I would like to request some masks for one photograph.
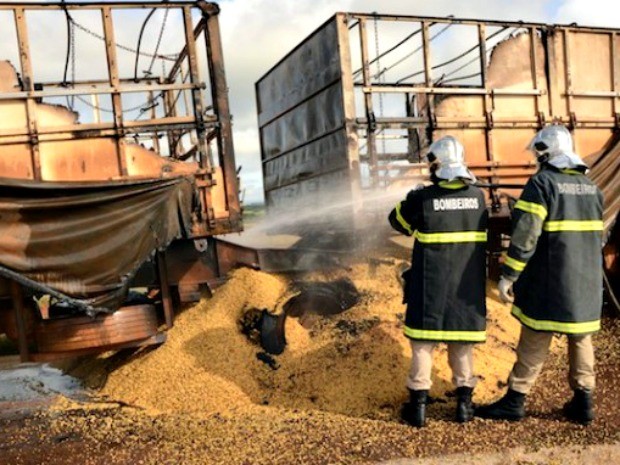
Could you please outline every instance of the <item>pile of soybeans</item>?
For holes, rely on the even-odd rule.
[[[138,354],[120,366],[103,356],[88,368],[90,383],[103,384],[101,393],[109,399],[140,407],[154,413],[183,412],[211,415],[250,411],[254,408],[267,406],[298,410],[331,412],[359,418],[397,420],[399,407],[408,396],[405,384],[411,353],[409,342],[403,335],[403,305],[397,265],[389,264],[374,266],[361,264],[345,270],[318,272],[302,277],[307,281],[329,281],[344,277],[351,279],[362,296],[354,307],[337,315],[314,317],[312,324],[303,326],[297,318],[287,317],[285,328],[287,344],[284,352],[266,364],[263,349],[240,333],[239,320],[248,309],[257,308],[279,313],[283,305],[293,294],[292,278],[243,268],[235,270],[226,284],[178,316],[165,344],[157,349]],[[477,401],[490,401],[504,390],[506,378],[514,361],[514,349],[520,326],[509,314],[509,307],[499,303],[490,289],[488,301],[488,336],[486,344],[477,345],[475,364],[480,380],[475,392]],[[440,344],[436,350],[431,395],[444,400],[453,390],[445,346]]]
[[[289,465],[409,463],[398,459],[435,456],[440,464],[448,453],[502,452],[500,461],[509,465],[525,463],[508,452],[516,447],[539,449],[620,442],[619,389],[620,323],[606,319],[603,331],[595,338],[598,377],[596,421],[588,428],[565,421],[560,409],[571,393],[566,380],[565,337],[557,340],[527,403],[528,418],[518,423],[475,420],[464,425],[454,422],[454,402],[445,348],[440,344],[436,352],[432,394],[438,401],[428,406],[428,427],[417,430],[399,421],[399,407],[408,398],[405,383],[410,361],[410,345],[403,335],[399,260],[383,260],[381,265],[360,264],[350,268],[301,276],[275,275],[248,269],[236,269],[226,284],[179,314],[164,346],[132,353],[108,354],[81,362],[72,371],[100,389],[100,398],[88,403],[65,401],[5,431],[4,463],[32,463],[63,464],[67,461],[92,465],[231,464]],[[251,309],[265,309],[278,314],[295,291],[297,280],[331,282],[349,277],[360,292],[359,302],[343,313],[302,319],[287,317],[285,329],[288,344],[282,354],[269,356],[241,332],[239,321]],[[474,395],[477,402],[489,401],[505,391],[505,382],[512,365],[519,325],[509,314],[509,306],[500,304],[493,286],[487,292],[488,315],[487,342],[476,347],[475,368],[480,379]],[[467,463],[499,463],[495,460],[475,461]]]

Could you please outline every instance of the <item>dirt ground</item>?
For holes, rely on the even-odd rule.
[[[359,303],[348,312],[317,321],[309,328],[287,321],[288,349],[269,366],[257,357],[261,349],[241,335],[236,326],[240,313],[249,307],[280,309],[290,290],[288,279],[247,270],[238,272],[215,295],[179,316],[165,346],[138,354],[113,354],[73,366],[71,371],[100,389],[89,402],[59,398],[43,409],[26,411],[16,406],[0,409],[0,464],[61,464],[74,463],[98,465],[145,464],[431,464],[555,464],[620,463],[620,320],[606,318],[595,340],[597,355],[597,419],[588,427],[572,424],[561,416],[561,405],[571,396],[567,383],[565,344],[557,340],[527,405],[528,417],[517,423],[476,420],[462,426],[452,421],[454,402],[442,351],[438,351],[434,376],[434,396],[439,400],[428,407],[429,425],[417,430],[400,422],[397,411],[407,395],[404,382],[410,351],[402,335],[402,308],[393,267],[347,270],[363,296]],[[485,402],[503,393],[518,334],[507,308],[489,291],[489,341],[477,349],[477,370],[481,377],[476,400]],[[335,277],[315,276],[316,280]]]

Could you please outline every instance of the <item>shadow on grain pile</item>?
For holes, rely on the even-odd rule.
[[[101,396],[156,412],[184,412],[205,415],[250,413],[257,409],[278,408],[296,411],[322,411],[360,418],[397,420],[400,404],[408,397],[404,383],[409,368],[410,346],[402,334],[404,309],[398,277],[401,263],[370,266],[362,264],[338,271],[315,273],[304,277],[304,283],[327,283],[349,278],[359,292],[359,297],[351,308],[341,313],[323,315],[306,313],[306,318],[286,318],[285,329],[287,344],[283,353],[265,358],[265,351],[240,331],[239,321],[249,309],[270,309],[278,314],[300,291],[299,281],[287,276],[270,274],[248,269],[235,269],[227,283],[201,302],[178,315],[167,342],[156,350],[140,353],[122,361],[119,355],[102,356],[86,370],[90,379],[107,379],[101,391]],[[476,348],[476,368],[481,379],[476,392],[477,401],[489,401],[504,390],[504,383],[514,359],[514,347],[518,334],[518,324],[509,315],[509,309],[490,296],[488,300],[489,312],[488,342]],[[430,394],[446,400],[453,388],[445,348],[440,345],[435,356],[434,384]]]

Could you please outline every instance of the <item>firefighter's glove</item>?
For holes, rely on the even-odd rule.
[[[502,302],[507,303],[511,303],[514,301],[513,286],[514,282],[504,277],[501,277],[498,283],[499,296]]]

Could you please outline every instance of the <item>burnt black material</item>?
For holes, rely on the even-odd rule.
[[[359,301],[360,295],[355,286],[350,280],[346,278],[331,282],[298,283],[297,286],[301,292],[287,301],[284,306],[284,311],[288,316],[299,317],[306,313],[312,313],[324,316],[337,314],[347,310],[352,307]]]

